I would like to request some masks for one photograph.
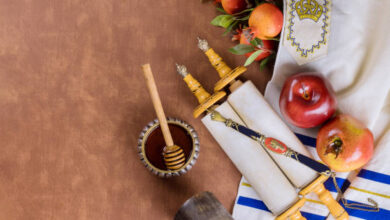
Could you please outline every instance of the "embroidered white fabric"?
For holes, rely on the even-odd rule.
[[[313,62],[302,65],[298,65],[295,58],[291,56],[286,47],[280,43],[272,79],[266,87],[265,97],[274,109],[280,114],[278,103],[280,91],[286,78],[293,74],[301,72],[319,72],[330,81],[336,93],[339,111],[350,114],[359,119],[373,131],[376,146],[374,158],[357,174],[350,174],[348,178],[352,183],[345,193],[346,200],[365,203],[369,197],[377,201],[381,212],[367,212],[356,210],[348,210],[351,219],[390,219],[390,205],[389,201],[390,183],[390,166],[387,160],[390,156],[389,144],[390,128],[390,32],[388,26],[390,19],[390,1],[384,0],[371,1],[359,0],[346,0],[344,1],[332,1],[331,23],[327,55]],[[263,219],[260,198],[254,196],[246,186],[240,184],[236,204],[233,211],[234,219]],[[309,220],[313,216],[318,218],[327,216],[328,212],[325,206],[317,203],[319,199],[315,197],[302,208]],[[305,130],[290,126],[293,131],[310,137],[315,138],[317,133],[317,129]],[[347,179],[348,173],[337,173],[338,181],[343,182]],[[254,199],[255,203],[249,203],[246,199],[244,203],[237,201],[243,197]],[[317,158],[315,147],[309,147],[309,151]],[[286,35],[286,19],[285,21],[282,36]],[[333,189],[332,194],[336,196]]]
[[[300,1],[294,0],[286,0],[284,17],[285,15],[284,36],[282,42],[286,49],[295,60],[300,65],[314,61],[326,55],[328,50],[328,45],[330,30],[331,6],[331,0]]]

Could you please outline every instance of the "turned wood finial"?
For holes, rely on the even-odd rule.
[[[221,79],[215,84],[214,91],[219,91],[221,90],[228,85],[233,85],[236,81],[235,79],[244,72],[246,71],[246,67],[240,66],[232,70],[215,51],[211,48],[209,46],[208,42],[204,39],[202,39],[198,37],[198,46],[205,54],[208,58],[213,67],[216,69]]]
[[[183,65],[176,64],[178,74],[182,76],[188,87],[191,91],[196,97],[197,98],[199,103],[201,103],[205,102],[205,100],[211,96],[203,87],[192,75],[187,72],[187,68]]]
[[[176,63],[176,67],[177,71],[183,78],[187,76],[188,74],[187,69],[184,65],[180,65]]]
[[[305,204],[306,200],[304,197],[302,198],[301,198],[294,204],[288,209],[280,215],[275,218],[275,220],[285,220],[289,219],[294,220],[306,220],[306,218],[301,215],[300,211],[301,207]]]
[[[200,39],[202,38],[197,37],[198,41],[198,47],[204,52],[208,51],[210,48],[207,41],[204,39]]]
[[[200,115],[210,107],[223,98],[226,94],[225,92],[221,91],[216,93],[212,95],[206,91],[203,87],[192,75],[187,72],[187,68],[183,65],[176,64],[176,66],[178,74],[182,76],[187,85],[190,90],[195,96],[197,98],[200,105],[194,110],[193,114],[196,119],[199,115]]]
[[[206,55],[209,59],[210,62],[217,71],[219,75],[221,78],[225,76],[232,71],[231,69],[222,59],[213,49],[209,47],[208,42],[204,39],[200,39],[198,36],[198,46]]]

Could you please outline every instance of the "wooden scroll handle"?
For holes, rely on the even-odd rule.
[[[198,46],[206,55],[209,59],[209,60],[212,65],[217,71],[220,77],[221,78],[222,78],[231,72],[232,70],[222,59],[213,49],[209,47],[207,40],[203,39],[200,39],[198,36]]]
[[[204,102],[211,96],[195,78],[190,74],[187,74],[183,79],[186,83],[188,87],[198,100],[198,101],[200,104]]]
[[[275,218],[275,220],[288,220],[286,219],[295,220],[306,220],[306,218],[301,215],[300,209],[304,204],[306,201],[306,199],[304,198],[300,198],[297,202],[284,212],[280,215]]]
[[[222,59],[211,47],[210,49],[205,52],[206,56],[208,57],[210,62],[215,69],[216,69],[218,73],[221,78],[230,73],[232,70]]]
[[[306,218],[302,216],[301,212],[299,211],[297,211],[288,217],[290,218],[288,219],[293,220],[306,220]]]
[[[322,175],[321,174],[318,178],[301,191],[299,194],[304,196],[305,195],[311,192],[314,192],[319,198],[328,208],[331,214],[335,219],[340,220],[345,220],[349,219],[349,215],[348,214],[342,206],[334,199],[329,191],[325,188],[323,184],[328,178],[328,176]]]
[[[146,64],[142,66],[142,67],[147,86],[157,115],[166,145],[167,146],[173,146],[174,144],[168,125],[163,109],[161,102],[156,85],[154,79],[151,69],[150,64]]]
[[[324,185],[322,184],[321,184],[316,188],[314,189],[314,193],[316,193],[319,198],[328,208],[333,217],[338,220],[345,220],[349,219],[349,215],[348,214],[342,206],[334,199],[329,191],[325,189]]]

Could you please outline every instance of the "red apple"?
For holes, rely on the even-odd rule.
[[[364,124],[351,116],[343,114],[336,117],[324,125],[320,130],[318,134],[316,146],[317,152],[322,161],[332,169],[339,172],[345,172],[357,169],[363,166],[369,161],[373,154],[374,145],[373,142],[373,136],[369,129],[364,126]]]
[[[221,3],[224,10],[229,14],[234,14],[239,12],[247,8],[247,4],[245,0],[221,0]]]
[[[287,79],[281,91],[279,102],[279,106],[282,114],[287,121],[298,127],[305,128],[309,128],[317,126],[323,123],[331,117],[335,113],[337,104],[333,90],[330,84],[322,77],[318,74],[314,73],[301,73],[292,76]]]

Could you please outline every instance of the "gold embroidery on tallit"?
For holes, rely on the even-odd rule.
[[[300,20],[305,19],[311,19],[316,22],[318,21],[321,16],[323,11],[323,8],[317,1],[313,0],[300,0],[295,4],[295,8],[297,12],[298,16]]]

